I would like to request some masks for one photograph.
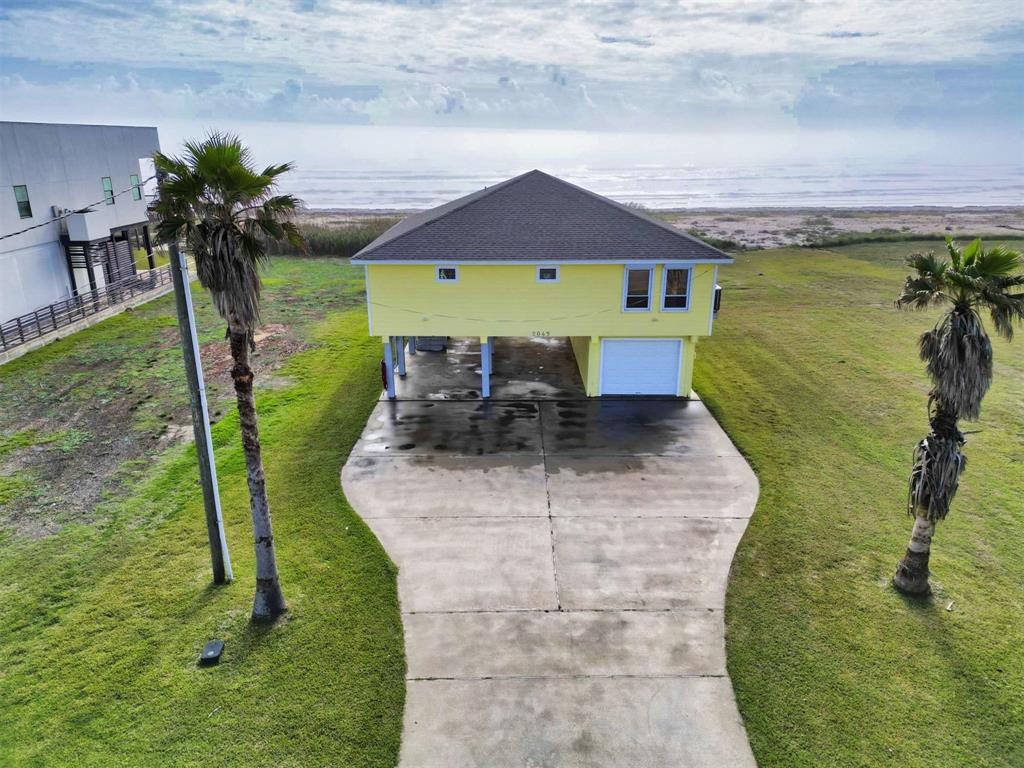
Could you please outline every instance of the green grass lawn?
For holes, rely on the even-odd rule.
[[[134,249],[133,254],[136,267],[139,271],[149,270],[149,265],[148,256],[145,249]],[[157,247],[154,251],[154,263],[155,267],[163,266],[169,263],[169,255],[166,247]]]
[[[916,339],[936,315],[897,312],[892,304],[905,275],[901,257],[918,247],[912,243],[854,245],[832,251],[789,249],[741,254],[734,265],[720,271],[726,299],[712,338],[700,344],[694,385],[759,474],[762,496],[734,563],[726,607],[729,669],[755,754],[762,768],[812,766],[1024,766],[1024,334],[1013,344],[995,341],[995,382],[984,403],[981,422],[969,424],[968,467],[950,517],[938,527],[932,558],[934,598],[926,601],[903,600],[888,584],[913,522],[905,513],[907,475],[913,444],[927,432],[926,405],[928,384],[916,353]]]
[[[404,696],[403,643],[393,564],[341,494],[338,473],[380,391],[378,341],[367,337],[359,271],[334,260],[276,260],[266,280],[267,321],[286,329],[277,337],[277,384],[256,392],[282,584],[290,608],[284,619],[271,628],[253,628],[248,619],[254,588],[254,566],[244,464],[235,412],[212,387],[225,416],[213,427],[223,505],[236,582],[213,588],[193,449],[178,443],[142,460],[130,459],[87,514],[70,515],[74,492],[53,496],[32,457],[62,450],[69,438],[15,423],[19,413],[36,413],[56,424],[69,423],[134,391],[132,406],[106,436],[79,429],[79,453],[100,459],[126,439],[160,441],[167,424],[187,414],[171,297],[164,298],[0,367],[0,425],[5,433],[0,459],[27,467],[3,476],[19,481],[6,502],[30,491],[46,496],[47,506],[22,505],[0,533],[0,765],[137,766],[391,766],[397,758]],[[223,357],[223,326],[196,285],[197,309],[205,356]],[[226,641],[225,657],[217,668],[199,668],[195,662],[204,642],[215,637]],[[58,520],[53,532],[30,518],[34,514]]]

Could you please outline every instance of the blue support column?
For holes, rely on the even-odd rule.
[[[400,377],[404,378],[406,374],[405,341],[406,337],[402,336],[397,336],[397,357],[398,373]]]
[[[386,337],[384,341],[384,350],[385,376],[387,395],[389,399],[395,399],[396,395],[395,389],[394,372],[394,358],[391,337]]]
[[[481,391],[482,398],[490,398],[491,351],[490,353],[490,345],[487,336],[481,339],[481,376],[482,380]]]
[[[408,337],[408,346],[409,354],[413,357],[416,353],[416,336]]]

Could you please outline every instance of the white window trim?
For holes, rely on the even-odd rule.
[[[651,264],[625,264],[623,271],[623,284],[622,291],[621,308],[623,312],[648,312],[652,311],[653,305],[653,281],[655,265]],[[648,270],[648,306],[645,308],[631,308],[627,307],[628,286],[628,278],[631,270]]]
[[[681,313],[689,312],[692,304],[693,283],[694,271],[692,264],[678,263],[667,263],[662,266],[662,275],[660,297],[660,312]],[[670,269],[684,269],[688,270],[686,294],[686,306],[682,308],[675,307],[669,308],[665,307],[665,303],[667,288],[667,271]]]
[[[435,282],[448,284],[453,283],[458,283],[460,280],[460,270],[458,265],[452,264],[438,264],[434,266],[435,272]],[[439,272],[443,269],[453,269],[455,272],[455,279],[442,279]]]
[[[560,282],[560,267],[556,265],[538,265],[535,272],[536,282],[541,283],[556,283]],[[542,279],[540,275],[542,270],[551,270],[552,268],[555,272],[555,279]]]

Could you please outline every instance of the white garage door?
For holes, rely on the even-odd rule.
[[[602,339],[600,390],[602,395],[677,395],[678,383],[681,364],[682,339]]]

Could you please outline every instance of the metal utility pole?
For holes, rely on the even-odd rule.
[[[175,296],[183,354],[189,391],[195,443],[203,494],[214,582],[220,584],[233,579],[232,571],[221,511],[214,453],[211,438],[206,395],[193,308],[189,287],[190,281],[185,256],[173,242],[169,247],[171,272]]]

